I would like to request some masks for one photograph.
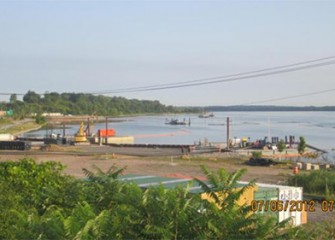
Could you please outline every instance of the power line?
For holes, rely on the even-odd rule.
[[[327,57],[305,61],[296,63],[278,66],[257,70],[234,74],[200,79],[172,83],[151,85],[139,87],[127,88],[111,90],[99,91],[91,92],[87,92],[87,94],[99,95],[104,95],[116,93],[135,92],[152,91],[168,89],[189,87],[196,86],[213,84],[220,83],[245,80],[253,78],[280,74],[285,73],[298,71],[326,66],[335,64],[335,55]],[[26,95],[23,93],[0,93],[0,95],[10,95],[14,94],[19,95]],[[45,93],[40,93],[38,94],[42,95]]]
[[[229,75],[207,78],[181,82],[175,83],[164,84],[150,85],[141,87],[127,88],[111,90],[100,91],[90,92],[92,94],[100,94],[102,95],[115,93],[136,92],[148,91],[161,90],[167,89],[188,87],[211,84],[228,82],[244,80],[252,78],[273,75],[309,69],[335,64],[335,55],[330,57],[323,58],[307,61],[286,65],[279,66],[258,70]],[[321,62],[326,60],[330,60],[332,61]]]
[[[13,94],[17,95],[22,96],[26,94],[20,93],[0,93],[0,95],[6,96],[15,95]]]
[[[297,67],[295,68],[283,70],[274,71],[266,73],[256,74],[241,77],[237,77],[228,79],[216,80],[204,82],[196,83],[192,83],[179,85],[163,87],[148,88],[146,89],[136,91],[136,92],[141,91],[148,91],[159,90],[177,88],[194,86],[207,85],[211,84],[227,82],[238,81],[251,78],[267,76],[281,74],[281,73],[285,73],[297,71],[301,70],[306,69],[314,68],[323,66],[335,64],[335,61],[334,61],[326,63],[318,64],[317,64],[310,66]]]
[[[335,91],[335,88],[333,89],[324,90],[312,92],[296,95],[289,96],[285,97],[274,98],[263,100],[257,101],[241,104],[238,105],[251,105],[265,103],[278,101],[290,99],[303,97],[315,95],[324,93],[331,92]]]

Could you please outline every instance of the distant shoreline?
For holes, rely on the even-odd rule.
[[[190,109],[201,109],[207,111],[211,111],[215,112],[222,111],[242,111],[246,112],[248,111],[253,112],[257,111],[262,112],[266,111],[281,112],[304,112],[304,111],[308,112],[335,111],[335,106],[324,106],[320,107],[310,106],[305,106],[301,107],[295,106],[249,106],[240,105],[242,106],[220,106],[194,107],[188,107],[189,110]]]

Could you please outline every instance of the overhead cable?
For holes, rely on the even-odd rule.
[[[304,97],[309,96],[326,93],[335,91],[335,88],[333,89],[322,90],[318,91],[312,92],[296,95],[289,96],[276,98],[267,99],[265,100],[255,101],[247,103],[239,104],[240,105],[249,105],[260,104],[265,103],[278,101],[290,99]]]
[[[193,80],[162,84],[151,85],[139,87],[125,88],[119,89],[98,91],[90,92],[86,92],[87,94],[100,95],[116,94],[119,93],[135,92],[152,91],[179,88],[191,87],[196,86],[213,84],[229,82],[245,80],[253,78],[280,74],[310,69],[331,65],[335,64],[335,56],[326,57],[312,60],[310,60],[296,63],[257,70],[234,74]],[[0,93],[0,95],[10,95],[14,94],[19,95],[26,95],[23,93]],[[40,93],[38,94],[42,95],[45,93]]]
[[[161,84],[145,86],[141,87],[127,88],[111,90],[100,91],[90,92],[92,94],[102,94],[100,95],[116,93],[135,92],[161,90],[175,88],[189,87],[193,86],[206,85],[210,84],[227,82],[244,80],[252,78],[280,74],[288,72],[293,72],[308,69],[331,65],[335,64],[335,56],[330,57],[323,58],[312,60],[306,61],[292,64],[279,66],[258,70],[229,75],[206,78],[188,81],[178,82],[166,84]]]

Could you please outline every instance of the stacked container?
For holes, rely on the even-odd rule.
[[[275,200],[282,201],[284,206],[288,200],[288,206],[286,210],[276,211],[272,212],[268,210],[268,213],[275,214],[277,215],[278,222],[281,222],[291,217],[293,226],[297,226],[302,223],[301,218],[302,220],[302,211],[306,210],[300,208],[303,203],[303,187],[296,187],[277,185],[266,184],[262,184],[258,183],[257,185],[260,189],[255,192],[255,200]],[[257,197],[259,199],[256,199],[256,195]],[[295,204],[297,206],[293,206]]]

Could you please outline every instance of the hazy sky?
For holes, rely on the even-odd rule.
[[[2,1],[0,3],[0,80],[2,93],[25,93],[30,90],[40,93],[48,92],[94,92],[194,80],[245,72],[316,59],[335,55],[335,1],[140,1]],[[183,88],[143,92],[121,93],[115,95],[130,98],[157,100],[166,105],[235,105],[326,90],[335,88],[335,64],[307,70],[229,82]],[[268,103],[272,105],[335,105],[335,91],[316,95]],[[0,96],[3,101],[9,96]]]

